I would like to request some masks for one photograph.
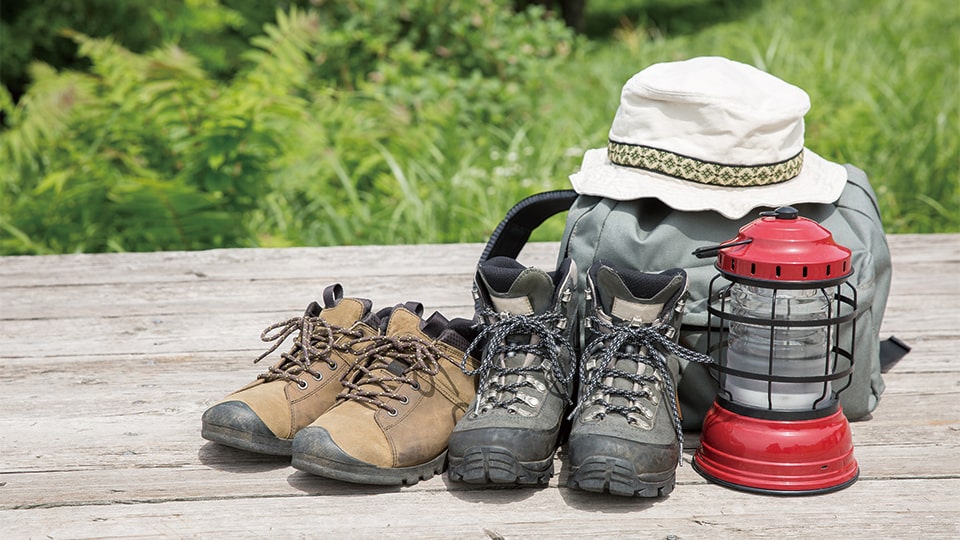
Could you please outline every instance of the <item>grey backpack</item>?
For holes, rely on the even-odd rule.
[[[706,353],[707,299],[709,282],[717,272],[713,259],[697,258],[693,253],[695,249],[717,245],[736,236],[741,227],[759,217],[760,210],[739,220],[731,220],[713,211],[687,212],[674,210],[656,199],[648,198],[624,201],[578,194],[570,189],[538,194],[525,199],[512,208],[493,233],[480,260],[499,255],[517,256],[533,230],[549,217],[564,211],[568,212],[558,260],[569,257],[576,263],[583,284],[585,271],[597,260],[646,272],[657,272],[676,267],[685,269],[689,277],[689,292],[679,343],[690,349]],[[893,337],[881,342],[879,332],[891,284],[891,262],[875,194],[864,172],[847,164],[848,180],[840,198],[834,203],[794,204],[801,216],[815,220],[830,231],[837,242],[851,250],[854,272],[849,281],[857,290],[857,317],[854,364],[851,377],[833,382],[836,390],[847,387],[839,394],[844,413],[851,420],[864,418],[874,410],[884,389],[882,373],[909,351],[909,347]],[[703,364],[682,365],[678,391],[685,429],[699,429],[706,412],[713,402],[717,389],[714,377]],[[839,366],[838,371],[848,370],[851,366]]]

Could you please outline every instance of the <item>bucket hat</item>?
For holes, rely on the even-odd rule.
[[[680,211],[713,210],[731,219],[739,219],[756,207],[773,207],[806,202],[828,203],[838,199],[848,178],[844,167],[826,160],[804,147],[804,115],[810,108],[809,96],[801,89],[752,66],[719,57],[700,57],[682,61],[653,64],[630,78],[622,89],[620,103],[611,127],[607,147],[586,151],[580,171],[569,177],[578,193],[624,200],[653,197]]]

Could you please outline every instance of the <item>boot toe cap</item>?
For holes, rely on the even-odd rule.
[[[277,455],[290,455],[290,440],[280,438],[272,431],[249,405],[240,401],[228,401],[217,404],[205,411],[202,417],[201,436],[210,441],[253,452]]]
[[[224,427],[239,431],[266,436],[274,435],[262,420],[246,403],[239,401],[228,401],[216,405],[205,411],[202,417],[202,423],[206,426],[213,426]]]
[[[356,466],[373,466],[352,456],[342,449],[333,439],[324,427],[310,426],[300,431],[295,437],[293,443],[293,453],[295,457],[307,458]]]
[[[519,461],[541,460],[553,455],[556,450],[559,430],[553,429],[546,431],[539,431],[521,428],[495,427],[482,427],[475,429],[456,430],[450,437],[448,451],[450,456],[461,457],[465,455],[472,449],[482,447],[502,448],[510,451]]]
[[[677,467],[679,450],[677,444],[658,444],[607,435],[591,434],[571,434],[568,443],[568,456],[572,466],[577,466],[587,460],[600,457],[619,459],[633,464],[637,473],[667,471],[673,470]]]

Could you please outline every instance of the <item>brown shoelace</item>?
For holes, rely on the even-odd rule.
[[[299,376],[305,372],[318,380],[322,380],[322,374],[312,367],[316,361],[325,361],[332,370],[337,369],[337,362],[330,357],[333,350],[348,351],[347,344],[338,345],[337,340],[343,334],[355,339],[361,336],[357,333],[352,333],[341,327],[329,324],[322,316],[302,316],[288,319],[268,326],[260,335],[260,339],[265,342],[275,342],[270,348],[256,359],[254,363],[258,362],[275,351],[288,337],[297,332],[291,351],[280,354],[283,362],[269,368],[267,372],[260,374],[258,378],[268,382],[274,380],[282,379],[295,382],[303,389],[307,383]]]
[[[349,373],[343,378],[342,383],[346,390],[337,396],[342,399],[349,399],[371,404],[385,410],[393,417],[399,412],[389,402],[396,401],[402,404],[407,402],[407,397],[400,394],[399,389],[405,384],[410,385],[415,391],[421,387],[413,377],[417,371],[429,376],[436,376],[439,372],[439,362],[442,358],[451,359],[432,344],[414,336],[371,336],[353,340],[350,345],[359,357]],[[367,345],[358,351],[358,346]]]

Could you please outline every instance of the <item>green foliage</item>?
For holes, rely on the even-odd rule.
[[[597,88],[617,88],[640,68],[651,63],[703,55],[719,55],[757,66],[808,91],[813,107],[806,117],[806,145],[829,160],[857,165],[866,171],[878,193],[887,233],[960,232],[960,36],[960,5],[950,0],[922,2],[879,1],[873,2],[815,0],[803,3],[775,0],[761,3],[714,3],[726,10],[715,14],[719,23],[689,34],[671,36],[666,31],[678,25],[668,17],[677,15],[663,8],[657,20],[641,14],[635,20],[624,21],[614,40],[590,53],[591,63],[572,61],[566,73],[571,84],[552,96],[560,107],[571,106]],[[618,94],[612,89],[596,104],[608,115],[598,123],[591,121],[583,126],[590,146],[601,146],[616,108]],[[691,0],[699,6],[705,0]]]
[[[807,117],[807,145],[833,161],[854,163],[866,170],[878,192],[888,232],[927,232],[960,231],[960,172],[957,165],[960,154],[960,38],[960,4],[953,2],[876,2],[869,9],[857,1],[845,5],[823,0],[808,3],[808,9],[792,9],[782,6],[788,17],[776,16],[770,11],[757,12],[748,22],[755,32],[748,38],[735,42],[737,56],[806,89],[814,106]],[[833,13],[829,18],[818,13]]]
[[[138,56],[109,41],[76,35],[81,51],[94,64],[90,75],[72,72],[58,74],[42,64],[34,65],[35,84],[16,108],[4,107],[10,126],[2,135],[4,211],[0,217],[0,226],[10,234],[0,240],[3,250],[10,253],[155,249],[189,249],[240,244],[248,239],[243,220],[244,213],[256,207],[260,196],[270,188],[263,180],[264,171],[279,149],[269,133],[257,130],[262,106],[254,94],[237,99],[209,80],[193,58],[173,46]]]
[[[199,59],[205,68],[218,78],[228,78],[236,72],[239,53],[247,48],[249,39],[260,33],[263,24],[274,21],[276,4],[259,0],[185,0],[158,2],[143,0],[5,0],[0,15],[0,33],[3,39],[0,48],[0,69],[3,84],[13,96],[20,97],[29,81],[28,68],[31,61],[36,60],[61,68],[84,69],[90,64],[77,50],[76,43],[63,34],[72,32],[94,37],[109,38],[125,48],[135,52],[144,52],[165,43],[177,43]],[[307,5],[310,0],[286,0],[285,5]]]
[[[825,158],[864,167],[877,188],[889,232],[960,231],[958,100],[960,81],[960,8],[947,0],[914,3],[880,0],[868,11],[858,2],[712,2],[708,0],[670,0],[603,14],[605,4],[619,6],[624,0],[590,1],[587,24],[594,39],[578,38],[540,7],[513,14],[507,1],[448,2],[439,0],[314,0],[310,9],[284,8],[241,49],[223,44],[249,31],[263,4],[249,0],[189,0],[158,5],[130,28],[158,27],[167,44],[138,51],[120,41],[64,31],[89,67],[79,71],[32,63],[29,90],[19,99],[0,86],[0,254],[197,249],[212,247],[482,241],[514,201],[535,191],[566,187],[585,149],[604,145],[622,85],[633,73],[652,63],[715,53],[758,66],[809,91],[814,106],[807,118],[807,145]],[[534,239],[558,239],[563,220],[555,220]],[[610,37],[599,37],[597,21],[618,21]]]
[[[138,55],[108,40],[70,34],[93,65],[89,73],[57,72],[38,63],[34,85],[15,108],[8,99],[4,109],[10,127],[2,133],[4,204],[0,249],[7,253],[157,249],[191,249],[229,245],[463,240],[477,235],[477,227],[463,231],[459,224],[476,213],[475,195],[489,188],[482,180],[450,199],[448,180],[475,157],[468,145],[504,138],[495,123],[528,121],[542,81],[530,75],[559,62],[572,46],[571,32],[536,10],[513,17],[502,3],[481,2],[471,7],[449,7],[438,0],[406,3],[402,10],[390,1],[355,2],[347,12],[339,8],[281,12],[246,56],[247,65],[228,83],[216,82],[192,55],[173,45]],[[445,40],[457,41],[471,31],[453,23],[462,19],[486,36],[443,48]],[[491,207],[480,228],[485,231],[502,210]],[[522,182],[500,195],[511,200],[523,192]]]
[[[260,49],[248,56],[258,67],[247,75],[274,81],[273,91],[308,101],[304,118],[291,127],[284,157],[279,160],[274,190],[254,219],[257,229],[268,232],[259,239],[265,245],[424,242],[462,241],[480,238],[495,225],[505,207],[530,190],[530,183],[491,176],[489,154],[498,151],[498,145],[511,145],[515,126],[505,133],[501,125],[520,126],[532,120],[545,80],[534,75],[557,66],[573,48],[574,36],[558,21],[546,17],[537,9],[514,15],[501,2],[453,3],[431,0],[398,3],[385,0],[368,0],[361,2],[323,4],[302,19],[280,15],[276,28],[267,28],[265,36],[254,41]],[[296,21],[305,28],[302,33],[291,26]]]

